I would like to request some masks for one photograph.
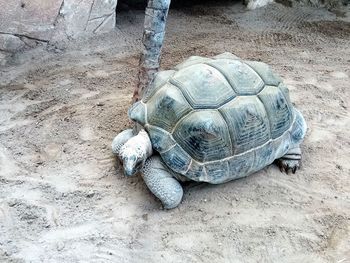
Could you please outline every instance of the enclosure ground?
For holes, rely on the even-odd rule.
[[[292,100],[306,118],[309,128],[303,146],[303,167],[294,175],[283,174],[273,165],[249,177],[221,185],[193,184],[185,185],[184,200],[178,208],[168,211],[162,210],[159,202],[148,190],[140,177],[126,178],[111,153],[110,144],[116,134],[130,125],[126,115],[136,81],[142,32],[143,15],[142,11],[129,11],[119,15],[117,31],[94,39],[72,43],[63,51],[57,49],[50,52],[38,49],[18,55],[1,70],[0,97],[0,262],[343,262],[350,262],[350,99],[350,25],[347,17],[341,17],[322,9],[300,7],[290,8],[276,3],[254,11],[246,11],[242,5],[228,2],[217,6],[191,6],[171,10],[163,53],[162,68],[168,69],[192,55],[214,56],[227,50],[243,58],[266,62],[283,78],[289,87]]]

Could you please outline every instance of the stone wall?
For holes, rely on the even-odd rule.
[[[8,55],[24,49],[34,47],[39,44],[56,43],[56,44],[85,35],[98,34],[103,32],[107,32],[115,28],[116,18],[116,9],[118,0],[0,0],[0,65],[2,59]],[[329,9],[342,9],[344,4],[348,4],[349,0],[276,0],[274,1],[292,6],[295,3],[317,6],[324,6]],[[264,5],[274,0],[244,0],[251,9]],[[141,5],[146,3],[146,0],[121,0],[120,4],[128,4]],[[188,0],[173,0],[173,3],[184,4]],[[196,0],[197,3],[202,1]]]
[[[116,19],[116,12],[117,0],[9,0],[7,1],[0,1],[0,50],[4,53],[12,53],[23,49],[27,47],[33,47],[40,43],[44,44],[50,42],[63,41],[67,39],[73,39],[86,34],[96,34],[110,31],[115,27]]]

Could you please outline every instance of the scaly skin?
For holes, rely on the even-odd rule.
[[[121,148],[128,140],[134,136],[133,131],[132,129],[128,129],[121,132],[116,136],[112,142],[112,152],[115,154],[119,154],[119,152]]]
[[[183,194],[183,190],[179,182],[174,178],[173,174],[163,162],[159,156],[152,156],[152,146],[148,134],[143,129],[134,137],[131,129],[119,133],[113,141],[112,146],[113,152],[116,153],[123,162],[125,175],[131,176],[142,170],[143,179],[150,190],[163,204],[164,208],[169,209],[175,208],[181,202]]]
[[[180,203],[182,199],[183,195],[183,190],[180,184],[173,176],[166,165],[163,162],[159,156],[153,156],[147,160],[142,170],[143,178],[146,184],[149,189],[162,203],[165,209],[171,209],[177,207]]]

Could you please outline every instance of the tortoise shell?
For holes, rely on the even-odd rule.
[[[252,61],[244,61],[228,52],[212,58],[207,58],[194,56],[170,70],[157,73],[150,87],[142,99],[133,105],[129,111],[129,117],[143,126],[149,134],[153,147],[161,156],[163,160],[170,169],[192,180],[219,183],[245,176],[260,169],[269,164],[286,153],[290,145],[290,134],[294,120],[294,112],[289,97],[288,90],[281,80],[265,63]]]

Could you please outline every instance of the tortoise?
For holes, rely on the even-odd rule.
[[[129,118],[137,123],[138,129],[128,129],[117,135],[112,144],[112,150],[123,162],[125,176],[131,176],[140,171],[148,188],[162,203],[165,208],[170,209],[178,206],[182,199],[183,191],[180,182],[188,180],[218,184],[247,176],[262,169],[276,160],[282,171],[295,173],[299,166],[301,158],[300,144],[305,136],[307,126],[302,115],[291,103],[288,89],[279,76],[273,72],[266,63],[254,61],[245,61],[230,53],[224,53],[212,58],[193,56],[177,66],[172,70],[162,71],[156,74],[149,88],[143,96],[141,100],[132,105],[128,112]]]

